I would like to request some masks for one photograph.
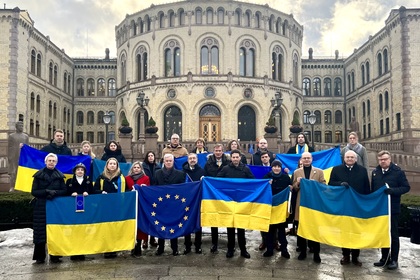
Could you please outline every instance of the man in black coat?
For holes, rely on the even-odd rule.
[[[311,153],[315,151],[313,147],[309,146],[309,142],[307,139],[306,135],[302,132],[298,134],[296,138],[296,145],[292,146],[288,151],[287,154],[301,154],[304,152],[311,152]]]
[[[54,139],[52,139],[48,145],[44,146],[41,150],[49,153],[53,153],[59,155],[72,155],[72,151],[68,148],[66,143],[64,139],[64,134],[63,130],[59,129],[58,129],[54,131]]]
[[[387,268],[393,270],[398,268],[399,242],[398,226],[399,216],[401,210],[400,202],[401,204],[401,195],[409,192],[410,186],[404,171],[398,166],[391,162],[391,153],[387,151],[380,151],[377,156],[379,164],[372,172],[372,180],[371,186],[373,191],[375,191],[386,184],[389,186],[384,192],[391,196],[391,224],[390,228],[391,234],[391,248],[382,248],[381,250],[382,256],[380,260],[374,263],[374,266],[383,266],[387,265]]]
[[[357,165],[357,155],[354,151],[350,150],[345,153],[344,158],[344,163],[340,165],[333,167],[332,171],[330,176],[329,185],[334,186],[342,186],[347,188],[351,187],[357,192],[361,194],[368,194],[371,192],[370,187],[368,175],[366,168],[361,165]],[[342,248],[342,252],[343,256],[340,261],[341,265],[345,265],[350,263],[350,253],[352,257],[352,263],[358,266],[362,265],[358,258],[360,254],[360,250],[356,249]],[[352,207],[351,204],[347,206]]]
[[[204,167],[205,172],[205,176],[217,177],[218,173],[222,170],[222,168],[230,163],[230,155],[224,154],[223,151],[223,144],[215,144],[213,154],[207,155],[207,161]],[[211,233],[212,245],[210,249],[211,253],[217,253],[218,249],[218,227],[211,227]]]
[[[157,170],[155,174],[155,179],[156,185],[165,185],[185,183],[185,173],[181,171],[174,168],[174,156],[171,154],[165,154],[163,158],[163,165],[162,169]],[[178,248],[178,240],[179,239],[175,238],[170,240],[171,246],[172,251],[173,249],[173,255],[175,256],[179,255]],[[158,248],[155,255],[162,255],[164,251],[165,239],[159,238],[158,241]]]
[[[269,162],[268,167],[275,159],[275,155],[273,152],[269,151],[268,150],[268,144],[266,139],[263,138],[259,140],[258,147],[257,151],[252,155],[251,161],[251,165],[256,165],[260,166],[263,165],[261,158],[262,153],[265,152],[268,154],[269,158]]]
[[[249,167],[245,165],[241,162],[241,154],[239,150],[232,150],[231,153],[231,163],[223,168],[218,174],[217,177],[234,178],[246,178],[253,179],[255,178]],[[232,258],[234,254],[235,244],[235,228],[227,228],[228,242],[228,250],[226,254],[226,258]],[[250,258],[250,254],[247,252],[246,248],[245,229],[237,229],[238,240],[238,244],[241,251],[241,256],[245,258]]]

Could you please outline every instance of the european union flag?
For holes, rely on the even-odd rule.
[[[201,182],[186,183],[171,185],[152,186],[142,187],[135,185],[136,190],[139,192],[138,222],[138,228],[142,231],[148,234],[159,238],[170,239],[182,236],[198,231],[200,227],[201,188]]]

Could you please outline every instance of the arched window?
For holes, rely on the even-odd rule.
[[[84,96],[84,80],[82,78],[78,78],[80,79],[77,79],[77,96],[80,97]]]
[[[66,123],[67,114],[67,110],[66,107],[64,107],[63,112],[63,123]]]
[[[261,13],[260,12],[256,12],[255,17],[255,28],[260,28]]]
[[[197,8],[195,12],[195,18],[196,24],[202,24],[202,12],[201,8]]]
[[[67,90],[67,72],[64,72],[63,85],[63,90],[66,94]]]
[[[116,122],[115,112],[114,111],[110,111],[108,112],[110,116],[110,125],[114,125]]]
[[[241,16],[242,12],[241,9],[236,9],[234,13],[234,25],[241,26]]]
[[[164,131],[165,139],[169,140],[171,136],[171,135],[175,133],[179,135],[182,140],[182,113],[180,109],[176,106],[171,106],[165,111],[164,116]]]
[[[35,96],[33,92],[31,92],[30,101],[30,108],[31,110],[35,110]]]
[[[52,115],[52,101],[49,101],[48,110],[48,115],[51,119]]]
[[[378,76],[381,76],[382,74],[382,54],[380,53],[378,53],[377,58],[378,72]]]
[[[384,73],[387,73],[389,69],[388,60],[388,53],[387,49],[384,49],[383,53],[384,67]]]
[[[341,91],[342,85],[342,83],[341,78],[335,78],[334,81],[334,95],[337,96],[341,96],[342,94],[342,89]]]
[[[311,82],[309,78],[304,78],[302,81],[302,95],[305,96],[311,96]]]
[[[31,73],[33,74],[37,73],[35,72],[36,66],[36,54],[35,50],[32,50],[31,53]]]
[[[108,96],[112,97],[116,96],[116,83],[114,78],[110,78],[108,81]]]
[[[361,67],[362,84],[363,87],[365,84],[365,67],[363,64]]]
[[[314,88],[313,87],[314,96],[321,96],[321,79],[317,77],[313,79],[313,86]]]
[[[348,93],[351,93],[351,77],[350,72],[347,76],[348,88]]]
[[[39,53],[37,56],[37,70],[36,75],[39,77],[41,77],[41,56]]]
[[[254,141],[256,138],[256,122],[255,111],[249,106],[246,105],[241,107],[238,113],[238,136],[237,138],[242,140],[243,141]]]
[[[35,124],[35,136],[38,136],[39,138],[40,134],[40,125],[39,121],[36,121]]]
[[[366,116],[366,105],[364,101],[362,104],[362,117],[365,118]]]
[[[122,54],[121,59],[120,66],[121,64],[121,85],[125,85],[126,83],[126,58],[125,54]]]
[[[37,95],[36,100],[36,112],[39,113],[40,113],[40,106],[41,108],[40,103],[41,105],[40,100],[40,95]]]
[[[181,58],[180,47],[179,43],[175,40],[169,40],[164,46],[164,53],[165,57],[164,61],[165,63],[164,67],[165,71],[165,77],[167,77],[180,76],[181,74],[180,68]]]
[[[53,118],[56,119],[57,119],[57,105],[54,101],[53,108]]]
[[[208,25],[213,24],[213,9],[209,8],[208,8],[206,12],[206,21]]]
[[[57,65],[54,65],[54,78],[53,82],[54,86],[57,86],[58,69]]]
[[[330,131],[325,131],[324,138],[325,136],[325,143],[332,143],[332,132]]]
[[[324,78],[324,96],[331,96],[331,79],[329,78]]]
[[[287,34],[288,25],[288,21],[286,19],[283,23],[282,28],[282,35],[286,36]]]
[[[136,60],[137,68],[136,66],[137,72],[137,81],[142,81],[147,79],[148,71],[148,65],[147,61],[148,57],[146,48],[143,46],[141,46],[137,49],[136,54]]]
[[[272,79],[274,80],[283,81],[283,74],[284,56],[282,48],[279,46],[275,46],[272,53]]]
[[[170,11],[169,14],[169,27],[174,27],[175,25],[175,15],[173,11]]]
[[[98,95],[99,96],[105,96],[106,88],[106,86],[105,79],[101,78],[99,78],[97,83]]]
[[[327,124],[331,124],[332,122],[332,114],[330,110],[326,110],[324,114],[324,122]]]
[[[281,27],[281,20],[278,16],[275,26],[275,31],[278,35],[280,33]]]
[[[351,73],[351,81],[352,91],[355,91],[355,75],[353,70]]]
[[[30,135],[34,135],[34,121],[31,117],[30,122],[30,129],[29,133]]]
[[[178,10],[179,20],[179,26],[181,26],[185,25],[185,11],[183,9],[179,9],[181,10]]]
[[[385,106],[384,106],[386,111],[388,111],[389,107],[389,96],[388,91],[385,91],[384,98],[384,100]]]
[[[92,111],[88,111],[87,116],[87,124],[89,125],[93,125],[94,123],[94,112]]]
[[[76,124],[80,126],[83,125],[84,120],[84,116],[83,112],[79,111],[76,114]]]
[[[379,96],[379,101],[378,99],[379,105],[379,112],[382,112],[383,110],[383,97],[381,93]]]
[[[244,26],[246,27],[250,27],[251,25],[251,13],[250,11],[246,11],[244,17]]]
[[[342,124],[342,111],[338,110],[336,111],[335,112],[335,123],[338,124]]]
[[[201,55],[201,74],[219,74],[219,45],[217,40],[212,38],[206,38],[202,40]]]
[[[95,83],[94,79],[90,78],[87,81],[87,96],[94,96],[95,94]]]
[[[298,75],[298,64],[299,62],[297,54],[294,54],[293,59],[293,83],[296,87],[297,86],[299,82]]]
[[[147,15],[146,14],[144,18],[145,28],[145,32],[147,32],[151,31],[151,20],[149,16]]]
[[[314,113],[316,117],[316,122],[314,123],[318,124],[321,124],[321,112],[319,110],[315,110],[317,111],[314,111]]]
[[[223,8],[219,8],[217,12],[218,24],[224,24],[224,10]]]
[[[310,111],[306,110],[305,112],[304,110],[303,117],[303,123],[305,124],[309,124],[309,115],[311,114]]]
[[[243,40],[240,46],[239,54],[240,68],[239,70],[240,76],[254,77],[254,73],[255,57],[255,51],[256,47],[255,43],[249,40]]]
[[[370,63],[367,61],[365,65],[366,77],[366,83],[369,83],[370,81]]]
[[[370,116],[371,107],[370,109],[371,106],[370,105],[370,100],[367,100],[367,115]]]
[[[103,117],[104,119],[104,113],[103,111],[99,111],[97,115],[97,124],[104,124]]]
[[[158,17],[159,17],[159,28],[163,29],[164,27],[165,29],[165,19],[164,14],[165,13],[161,12]]]
[[[51,61],[49,64],[49,83],[52,84],[53,82],[53,64]]]

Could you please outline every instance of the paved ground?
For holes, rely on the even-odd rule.
[[[354,279],[360,280],[367,279],[420,279],[420,245],[412,244],[408,238],[401,238],[401,245],[399,269],[395,271],[374,267],[373,263],[381,257],[378,249],[362,250],[360,259],[363,263],[362,268],[352,265],[340,266],[341,249],[321,244],[321,264],[314,264],[311,253],[306,260],[302,261],[297,260],[296,243],[296,236],[288,236],[291,259],[283,259],[278,252],[272,258],[264,258],[258,248],[260,237],[259,232],[249,231],[247,235],[248,242],[247,246],[252,259],[243,259],[237,251],[233,259],[226,259],[226,235],[221,235],[218,254],[212,254],[209,250],[211,243],[209,234],[203,237],[203,255],[192,253],[188,255],[172,256],[168,245],[165,249],[165,254],[161,256],[154,256],[155,249],[147,249],[139,259],[132,258],[128,252],[120,252],[116,259],[104,259],[102,255],[93,255],[91,260],[80,262],[71,261],[68,257],[63,258],[63,262],[59,264],[50,264],[34,265],[32,259],[33,248],[30,243],[20,246],[0,246],[0,279],[52,279],[56,280],[67,279],[109,279],[113,278],[130,279],[161,280],[172,279],[193,280],[257,279],[255,280],[272,279]],[[32,240],[30,233],[27,239]],[[184,245],[181,238],[179,244]],[[183,251],[182,245],[179,252]]]

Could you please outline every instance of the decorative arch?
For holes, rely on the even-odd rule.
[[[207,142],[217,142],[221,140],[221,114],[220,109],[216,106],[212,104],[206,104],[201,108],[199,113],[200,133],[200,137],[204,139]]]

